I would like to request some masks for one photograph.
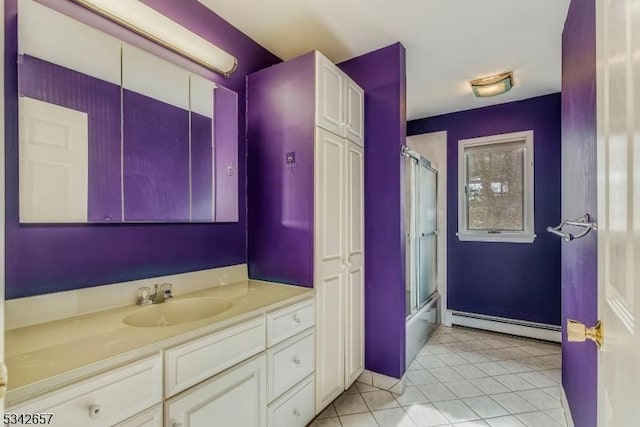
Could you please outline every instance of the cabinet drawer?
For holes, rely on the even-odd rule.
[[[171,396],[192,386],[264,350],[265,346],[265,317],[260,317],[203,338],[170,349],[165,352],[166,364],[166,397]]]
[[[272,348],[267,351],[268,375],[268,398],[270,402],[306,377],[314,371],[315,367],[315,336],[313,328],[308,330]]]
[[[134,416],[113,427],[162,427],[163,423],[163,414],[162,405],[158,405],[150,409]]]
[[[314,382],[313,375],[311,375],[268,407],[268,427],[305,427],[314,417],[315,413]]]
[[[162,401],[162,358],[160,354],[155,356],[115,369],[107,373],[59,390],[21,406],[11,408],[9,412],[26,413],[53,413],[50,425],[64,427],[74,426],[93,427],[111,426],[128,418]]]
[[[267,346],[270,347],[314,325],[315,321],[314,304],[314,300],[308,300],[285,308],[272,313],[267,314]]]

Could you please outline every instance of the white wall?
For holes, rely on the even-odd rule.
[[[446,269],[447,265],[447,238],[446,240],[447,229],[447,132],[443,131],[407,137],[407,145],[416,151],[432,163],[432,167],[438,170],[437,200],[438,206],[438,226],[439,236],[437,246],[437,254],[438,258],[437,269],[437,285],[442,298],[441,323],[451,326],[451,319],[446,319],[447,307],[447,273]]]

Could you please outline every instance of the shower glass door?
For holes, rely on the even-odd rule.
[[[430,162],[423,158],[416,158],[410,157],[405,160],[405,174],[407,194],[407,208],[405,213],[406,235],[406,278],[407,282],[406,303],[406,313],[408,317],[417,311],[437,289],[437,240],[438,236],[437,225],[437,171],[431,167]]]
[[[418,252],[419,256],[418,277],[418,308],[436,291],[436,285],[437,279],[436,275],[437,237],[438,233],[437,228],[437,195],[436,191],[437,185],[437,172],[429,166],[421,159],[419,167],[419,187],[418,198],[419,202],[418,219]]]

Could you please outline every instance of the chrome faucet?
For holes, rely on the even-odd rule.
[[[142,287],[138,289],[138,296],[136,304],[140,306],[145,306],[147,305],[164,303],[168,299],[173,298],[172,291],[172,283],[164,283],[160,285],[156,283],[154,286],[154,294],[149,293],[151,292],[150,287]]]

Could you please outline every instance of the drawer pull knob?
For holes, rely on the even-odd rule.
[[[296,408],[293,412],[294,416],[299,417],[301,416],[301,414],[300,410]]]
[[[89,417],[93,419],[97,418],[101,415],[102,411],[102,407],[101,405],[93,404],[95,405],[91,405],[89,409]]]
[[[301,322],[301,321],[298,315],[296,314],[294,314],[293,316],[293,320],[298,326]]]
[[[296,355],[293,359],[293,363],[297,366],[300,366],[301,365],[301,361],[299,357],[297,356]]]

